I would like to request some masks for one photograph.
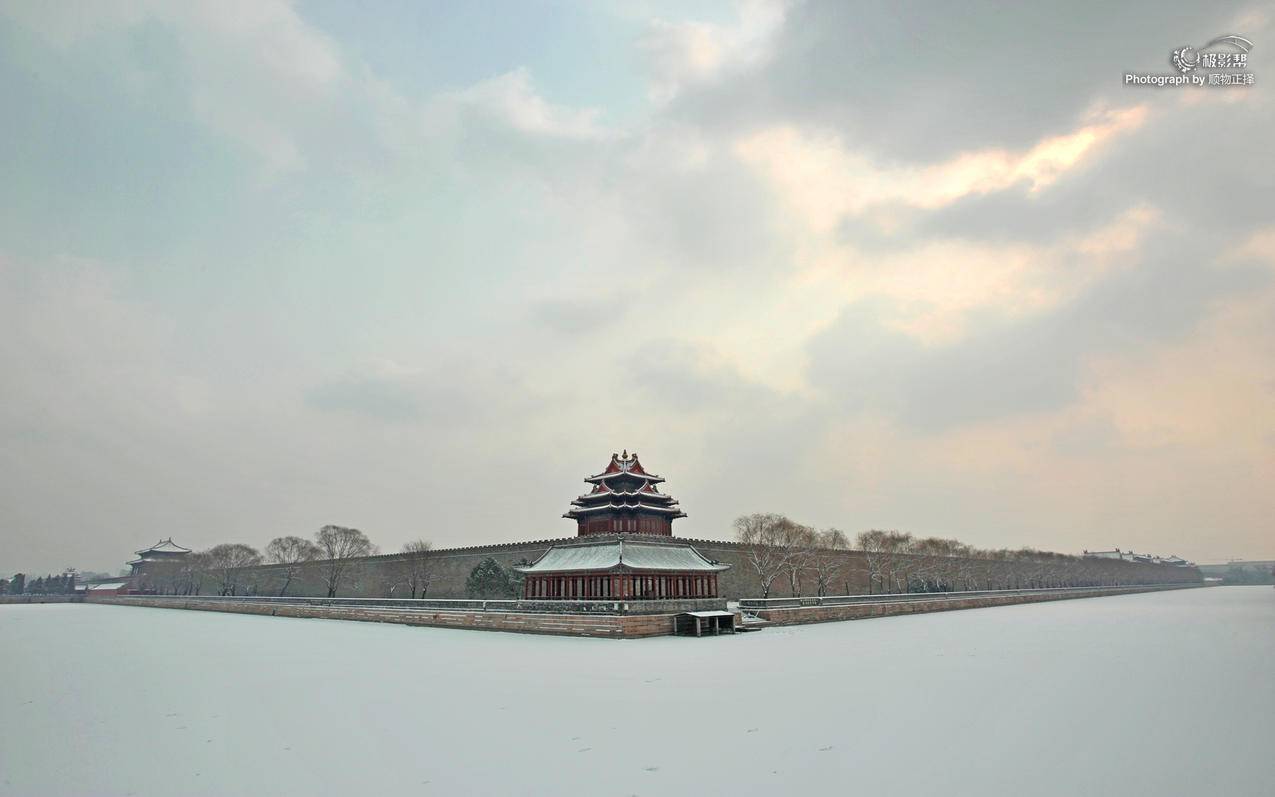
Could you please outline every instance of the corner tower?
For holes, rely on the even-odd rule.
[[[631,456],[626,450],[622,455],[613,454],[610,463],[603,472],[584,479],[593,486],[589,492],[572,501],[572,508],[562,516],[577,521],[579,536],[599,534],[630,533],[664,536],[672,536],[671,524],[674,519],[686,516],[672,497],[659,492],[657,485],[665,480],[644,470],[635,451]]]

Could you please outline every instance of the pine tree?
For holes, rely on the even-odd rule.
[[[466,581],[466,591],[469,597],[479,599],[507,599],[517,597],[515,590],[515,583],[508,572],[494,558],[488,557],[474,567]]]

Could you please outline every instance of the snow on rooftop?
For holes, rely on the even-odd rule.
[[[189,553],[192,550],[176,544],[170,538],[159,541],[154,545],[147,549],[137,551],[136,553],[140,555],[153,552]]]
[[[690,545],[681,544],[640,543],[622,540],[554,546],[532,565],[515,568],[526,573],[539,573],[593,570],[607,570],[623,566],[634,570],[653,571],[698,571],[713,572],[728,569],[728,565],[713,564]]]
[[[1269,796],[1275,776],[1272,742],[1275,591],[1268,587],[1210,588],[794,627],[772,627],[751,634],[621,641],[83,604],[0,606],[0,638],[7,641],[0,707],[0,795],[75,797],[358,794],[681,795],[825,794],[1072,797],[1150,797],[1154,795]],[[71,641],[94,656],[48,655]]]

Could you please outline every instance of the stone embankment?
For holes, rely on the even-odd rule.
[[[1109,596],[1201,587],[1196,581],[1178,584],[1122,587],[1096,587],[967,592],[825,597],[821,598],[746,599],[739,602],[741,611],[775,625],[787,625],[863,619],[868,618],[1083,598]]]
[[[611,638],[637,638],[672,634],[676,613],[725,608],[725,600],[701,600],[642,602],[583,601],[577,602],[523,601],[334,599],[191,596],[137,596],[92,597],[91,603],[253,614],[270,616],[382,622],[424,626]]]
[[[11,604],[54,603],[61,603],[84,602],[84,596],[80,594],[25,595],[0,595],[0,605]]]
[[[240,613],[271,616],[397,623],[422,626],[612,638],[638,638],[673,634],[675,617],[681,612],[723,608],[722,601],[634,602],[587,601],[578,603],[535,601],[325,599],[197,596],[135,596],[92,597],[89,602],[117,605]],[[918,613],[1180,589],[1200,586],[1195,582],[1174,585],[1022,590],[1011,591],[740,600],[740,610],[769,624],[785,625],[860,619]]]

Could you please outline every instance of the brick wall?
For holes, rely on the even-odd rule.
[[[465,582],[474,567],[489,556],[507,568],[522,561],[533,562],[553,545],[579,540],[571,537],[544,540],[438,550],[429,552],[431,576],[429,597],[465,598]],[[722,598],[761,597],[761,587],[757,576],[748,563],[745,549],[736,542],[675,538],[692,545],[708,558],[733,566],[719,575],[719,588]],[[390,554],[365,558],[350,573],[338,592],[338,597],[404,597],[404,590],[390,591],[394,569],[403,567],[404,554]],[[829,589],[831,594],[867,594],[870,590],[869,573],[865,556],[859,551],[844,551],[836,554],[841,560],[841,572]],[[1096,565],[1115,569],[1130,581],[1165,582],[1200,577],[1196,569],[1185,570],[1165,565],[1137,564],[1112,561]],[[289,585],[288,596],[327,596],[321,570],[318,566],[309,566]],[[277,594],[280,581],[275,567],[263,566],[252,570],[249,580],[256,581],[259,594]],[[802,573],[800,594],[815,594],[815,573],[807,571]],[[782,577],[773,583],[770,596],[791,595],[787,579]],[[211,585],[207,584],[202,592],[207,593]]]
[[[114,596],[91,599],[93,603],[172,609],[181,609],[302,618],[315,618],[394,623],[412,625],[589,637],[632,638],[667,635],[672,634],[673,614],[634,615],[602,615],[461,611],[421,611],[335,606],[273,605],[243,602],[223,602],[172,597],[149,597]]]

